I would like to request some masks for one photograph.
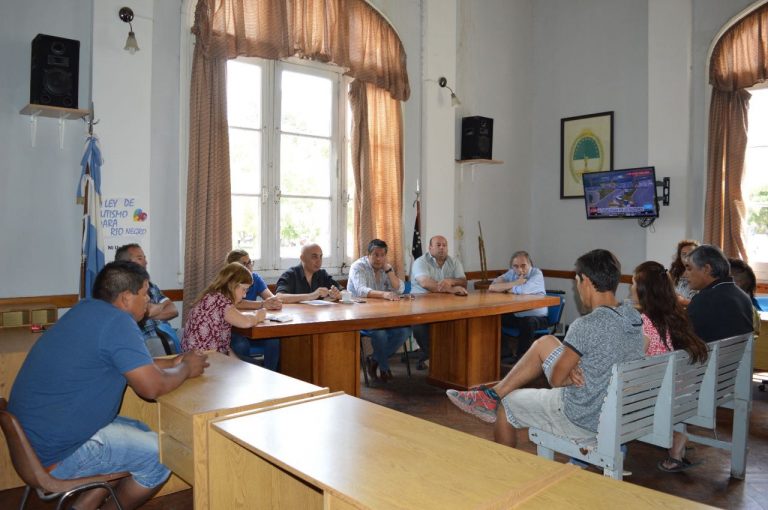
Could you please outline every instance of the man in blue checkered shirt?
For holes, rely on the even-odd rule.
[[[157,326],[162,322],[166,322],[178,316],[178,311],[174,303],[162,293],[159,287],[150,281],[148,292],[150,300],[145,317],[139,324],[144,335],[147,346],[153,356],[163,355],[167,354],[160,341],[157,331]],[[148,261],[140,245],[133,243],[119,247],[115,254],[115,261],[124,260],[134,262],[140,265],[146,270]]]

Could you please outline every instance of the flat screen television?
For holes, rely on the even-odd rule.
[[[656,189],[655,167],[643,167],[601,172],[589,172],[582,175],[586,213],[587,219],[618,218],[655,218],[659,216],[659,210]]]

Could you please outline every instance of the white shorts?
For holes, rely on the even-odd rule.
[[[543,389],[524,388],[513,391],[501,400],[508,421],[514,428],[523,428],[534,427],[550,433],[575,439],[594,437],[596,433],[577,426],[568,419],[563,410],[563,388]],[[563,351],[564,347],[559,345],[547,358],[542,365],[548,380],[550,379],[553,365]]]

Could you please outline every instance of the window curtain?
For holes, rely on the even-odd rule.
[[[766,80],[766,56],[768,52],[768,5],[764,5],[754,11],[729,29],[720,39],[716,45],[710,60],[710,83],[713,87],[710,109],[704,242],[721,246],[727,256],[747,259],[743,233],[746,210],[741,189],[748,128],[748,119],[747,115],[750,95],[746,89]]]
[[[366,85],[367,95],[374,103],[365,110],[374,113],[373,119],[358,119],[367,125],[368,132],[365,151],[369,151],[366,180],[379,182],[378,172],[390,171],[390,161],[395,161],[395,173],[401,177],[385,179],[402,198],[402,144],[382,143],[382,139],[401,138],[402,122],[398,102],[407,100],[410,94],[406,65],[406,55],[399,37],[383,17],[363,0],[199,0],[192,32],[196,35],[190,94],[190,138],[185,251],[184,309],[186,314],[194,300],[221,267],[226,254],[231,248],[231,211],[228,142],[226,111],[226,60],[244,56],[274,59],[296,56],[334,64],[348,69],[347,74]],[[384,218],[375,218],[376,223],[391,223],[392,231],[383,231],[392,254],[402,253],[401,224],[401,206]],[[381,114],[380,98],[387,95],[397,106],[397,114]],[[362,209],[368,215],[378,214],[379,208]],[[368,194],[368,200],[378,200],[377,196]],[[395,259],[401,269],[402,261]]]
[[[386,241],[389,247],[388,260],[401,276],[403,269],[402,223],[402,185],[403,181],[402,146],[402,117],[400,103],[378,87],[356,79],[351,85],[349,94],[352,112],[352,163],[356,189],[355,224],[357,249],[360,254],[366,253],[367,244],[371,239],[378,238]]]

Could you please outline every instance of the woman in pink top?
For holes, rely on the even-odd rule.
[[[707,360],[708,353],[707,346],[694,332],[682,304],[677,297],[672,280],[664,266],[654,261],[646,261],[635,268],[631,290],[631,295],[641,313],[646,355],[656,355],[673,350],[682,349],[688,352],[692,363],[702,363]],[[666,459],[658,463],[658,468],[663,471],[675,472],[684,470],[694,465],[683,457],[687,439],[684,434],[675,432],[672,446]]]
[[[234,306],[242,300],[253,282],[251,272],[243,265],[238,262],[233,262],[223,267],[212,283],[206,288],[193,306],[184,328],[182,339],[182,350],[215,350],[222,353],[230,354],[231,326],[245,328],[252,327],[264,320],[267,311],[263,309],[250,313],[242,313]]]

